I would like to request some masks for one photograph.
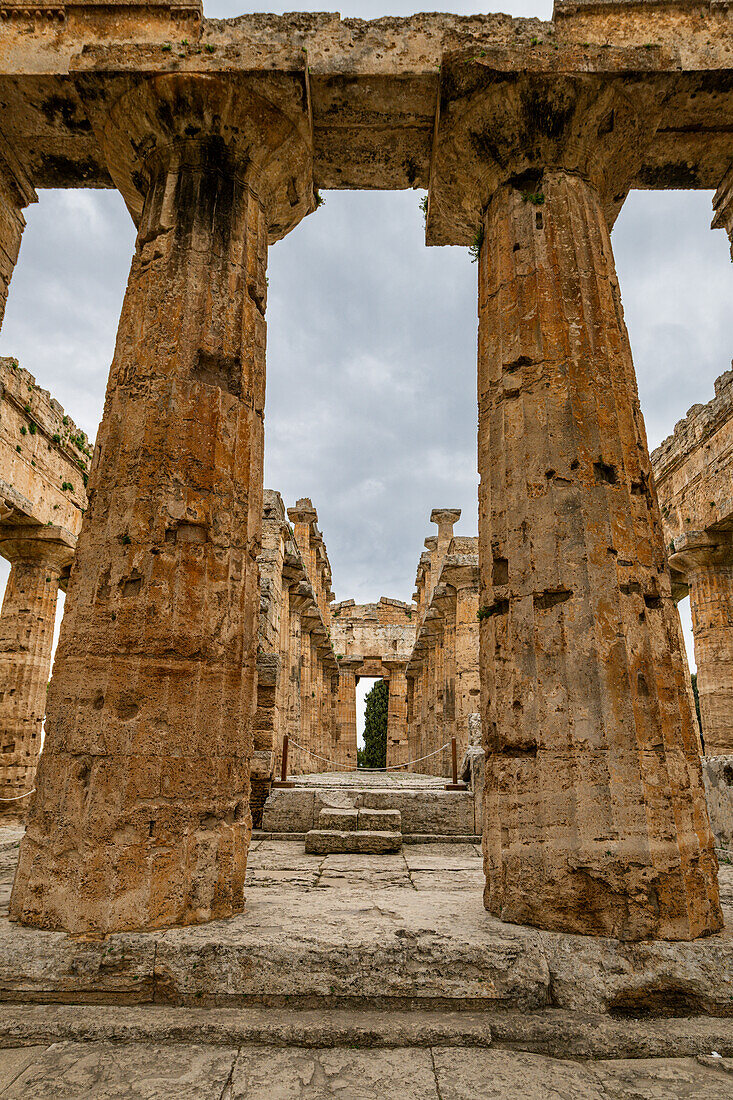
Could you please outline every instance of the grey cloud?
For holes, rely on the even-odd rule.
[[[325,205],[270,251],[269,270],[266,484],[280,490],[287,502],[308,494],[317,506],[332,563],[338,598],[374,599],[383,594],[409,599],[432,506],[461,506],[459,533],[476,532],[476,270],[464,248],[425,249],[418,193],[325,192]],[[657,444],[693,402],[711,399],[714,378],[727,368],[733,351],[733,270],[724,233],[710,233],[710,194],[632,194],[612,235],[651,446]],[[134,238],[133,226],[118,194],[87,192],[42,194],[40,204],[28,211],[28,227],[0,341],[0,352],[17,356],[91,434],[99,418]],[[506,4],[514,14],[550,16],[551,4]],[[375,17],[385,10],[364,2],[342,14]],[[207,14],[234,15],[238,10],[225,3],[207,5]],[[407,14],[410,6],[389,5],[392,14]]]

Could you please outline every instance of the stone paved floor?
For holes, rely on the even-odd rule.
[[[326,1100],[530,1100],[733,1100],[733,1058],[714,1057],[712,1051],[692,1057],[583,1060],[576,1058],[557,1058],[494,1046],[482,1049],[430,1044],[432,1039],[380,1049],[362,1049],[343,1040],[316,1050],[294,1044],[257,1045],[251,1042],[200,1041],[196,1028],[181,1042],[172,1030],[168,1040],[157,1030],[155,1043],[144,1029],[132,1042],[127,1032],[117,1041],[113,1026],[108,1038],[80,1042],[78,1025],[75,1039],[0,1048],[0,1098],[20,1100],[154,1100]],[[223,931],[269,921],[280,939],[289,935],[282,922],[291,911],[294,929],[321,918],[330,935],[340,924],[347,944],[350,925],[374,924],[371,937],[379,937],[380,920],[394,935],[393,922],[404,920],[406,944],[413,934],[405,914],[414,910],[422,920],[451,917],[471,928],[480,917],[492,921],[479,907],[483,878],[480,849],[475,845],[406,845],[400,854],[385,856],[307,856],[299,843],[262,840],[253,845],[248,868],[248,914],[234,922],[218,922]],[[0,831],[0,890],[8,897],[20,831]],[[158,950],[159,962],[168,941],[209,936],[214,925],[165,935]],[[727,903],[733,902],[733,866],[721,868],[721,883]],[[452,898],[452,909],[441,916],[437,899]],[[78,1021],[93,1008],[81,1005],[73,1009]],[[279,1008],[263,1009],[277,1019]],[[500,926],[511,939],[512,926]],[[202,1024],[201,1039],[209,1037]],[[153,1011],[142,1005],[136,1012]]]
[[[191,1043],[60,1042],[52,1045],[0,1050],[0,1096],[5,1100],[221,1100],[435,1100],[731,1100],[733,1096],[733,1060],[708,1055],[694,1058],[574,1061],[509,1050],[438,1047],[407,1047],[375,1050],[283,1048],[249,1045],[238,1048]]]

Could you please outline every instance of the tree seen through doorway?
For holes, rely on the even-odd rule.
[[[386,763],[388,701],[389,690],[387,681],[382,679],[377,681],[366,697],[364,739],[364,748],[357,751],[357,763],[359,768],[384,768]]]

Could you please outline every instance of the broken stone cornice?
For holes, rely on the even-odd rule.
[[[688,411],[685,417],[677,422],[672,433],[651,453],[651,461],[654,472],[655,479],[659,480],[666,475],[680,462],[685,460],[691,450],[710,436],[728,419],[733,415],[733,368],[718,377],[715,382],[715,396],[706,404],[695,404]]]

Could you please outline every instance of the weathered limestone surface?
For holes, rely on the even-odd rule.
[[[714,398],[705,405],[695,404],[651,457],[673,580],[673,594],[679,599],[689,592],[692,617],[704,754],[703,771],[711,823],[718,847],[728,850],[733,846],[733,773],[730,768],[730,754],[733,750],[733,508],[733,370],[716,379]]]
[[[329,634],[330,566],[322,536],[313,521],[299,527],[297,536],[288,522],[279,492],[264,490],[262,549],[258,557],[260,584],[260,605],[257,663],[257,704],[254,719],[254,753],[252,758],[250,803],[255,827],[260,827],[263,806],[281,767],[283,739],[286,734],[294,741],[288,756],[288,771],[290,775],[321,770],[322,763],[306,749],[323,756],[340,754],[338,714],[340,683],[339,672]],[[354,711],[353,755],[355,764],[356,736]],[[304,662],[307,666],[307,676],[301,675]]]
[[[733,755],[703,757],[702,768],[705,790],[711,825],[715,839],[716,847],[721,850],[727,860],[733,858]]]
[[[279,834],[301,834],[318,827],[320,814],[324,809],[399,811],[402,831],[405,836],[480,836],[482,806],[470,791],[446,791],[443,784],[425,776],[418,776],[413,782],[403,770],[386,775],[338,774],[313,777],[311,782],[304,776],[293,789],[272,789],[265,805],[262,824],[264,831]]]
[[[12,358],[1,358],[0,371],[0,554],[12,563],[0,620],[0,816],[26,816],[40,748],[53,641],[58,588],[65,588],[86,502],[86,483],[92,450],[84,433],[77,428],[57,402],[35,384],[35,379]]]
[[[627,336],[600,187],[611,185],[645,134],[647,100],[592,98],[588,89],[568,86],[563,125],[539,137],[532,154],[545,168],[500,184],[487,208],[479,269],[479,426],[482,689],[487,768],[486,833],[487,907],[505,919],[632,939],[650,936],[684,940],[721,927],[715,860],[700,767],[700,745],[686,690],[680,636]],[[580,108],[587,134],[597,122],[599,139],[590,149],[577,141],[575,119]],[[450,124],[460,138],[468,124],[459,113]],[[498,110],[495,91],[488,91],[487,111]],[[517,127],[530,124],[518,108]]]
[[[331,608],[331,635],[341,674],[341,692],[338,716],[339,737],[349,748],[342,751],[338,761],[354,767],[356,763],[356,712],[355,689],[360,676],[385,678],[389,686],[386,767],[393,768],[408,764],[408,754],[406,666],[415,640],[414,605],[383,596],[377,603],[356,605],[353,599],[333,604]]]
[[[451,775],[451,738],[456,738],[459,761],[469,744],[469,723],[480,706],[478,608],[479,604],[478,541],[475,537],[453,537],[453,527],[462,513],[457,509],[434,509],[430,519],[438,525],[438,536],[425,539],[426,550],[421,556],[417,572],[415,593],[417,625],[416,640],[407,669],[408,683],[408,729],[411,760],[415,761],[414,770],[444,776]]]
[[[0,554],[12,562],[0,615],[0,801],[0,812],[19,811],[22,797],[32,790],[41,744],[48,681],[50,673],[57,598],[62,571],[72,563],[73,541],[63,529],[56,527],[18,526],[14,528],[0,527]]]
[[[652,456],[655,482],[662,513],[665,539],[678,596],[690,591],[704,749],[707,756],[725,755],[733,751],[733,516],[733,370],[716,380],[714,397],[707,405],[694,405]]]
[[[3,1095],[17,1100],[34,1095],[52,1078],[58,1100],[92,1094],[100,1100],[124,1100],[153,1095],[164,1100],[179,1098],[183,1091],[202,1100],[219,1100],[223,1095],[235,1100],[288,1100],[305,1090],[316,1100],[352,1095],[360,1100],[377,1100],[394,1096],[406,1100],[575,1100],[636,1100],[641,1096],[664,1100],[729,1100],[731,1093],[731,1060],[711,1057],[601,1060],[591,1063],[555,1059],[534,1053],[508,1050],[467,1050],[461,1046],[398,1046],[391,1049],[366,1049],[288,1045],[288,1050],[251,1041],[239,1048],[188,1041],[181,1046],[112,1040],[106,1041],[68,1042],[0,1052],[0,1083],[9,1082]]]
[[[15,523],[59,526],[75,538],[79,532],[87,501],[86,486],[92,455],[92,447],[84,432],[77,427],[58,402],[36,384],[34,376],[20,367],[15,359],[0,356],[0,501],[9,511],[2,519],[2,525]]]
[[[8,142],[0,134],[0,328],[3,321],[10,281],[18,258],[23,231],[26,223],[22,211],[24,207],[37,201],[36,193]]]
[[[307,855],[298,843],[257,841],[249,859],[247,912],[228,921],[152,933],[115,933],[102,940],[25,928],[0,920],[0,999],[18,1001],[59,999],[99,1003],[174,1003],[267,1004],[278,1018],[286,996],[290,1009],[339,1007],[483,1010],[488,1028],[507,1039],[546,1044],[546,1050],[603,1056],[710,1052],[733,1053],[730,1017],[733,1007],[733,949],[729,930],[691,943],[625,943],[605,937],[570,936],[502,923],[482,909],[480,890],[483,875],[479,845],[406,845],[398,855]],[[629,1023],[630,1013],[657,1022],[671,1011],[688,1016],[720,1016],[706,1031],[686,1020],[682,1034],[650,1032]],[[733,897],[730,867],[721,871],[728,907]],[[708,1046],[713,1036],[724,1044]]]
[[[4,161],[25,194],[0,197],[13,226],[5,241],[4,284],[19,236],[17,210],[35,186],[117,186],[139,233],[49,711],[49,739],[13,902],[16,918],[79,932],[203,921],[239,911],[248,834],[260,520],[266,248],[317,206],[314,187],[429,187],[426,242],[481,246],[479,346],[483,711],[488,750],[488,904],[507,918],[626,937],[692,937],[720,927],[713,853],[675,615],[608,233],[630,187],[719,187],[715,217],[727,224],[727,177],[733,157],[730,15],[726,5],[628,0],[558,2],[555,21],[433,15],[363,22],[320,13],[204,21],[199,6],[62,4],[34,10],[10,0],[0,12],[0,129]],[[426,593],[416,657],[426,689],[407,684],[407,714],[423,745],[458,730],[473,689],[458,691],[459,632],[469,653],[472,616],[441,580],[438,562],[447,552],[448,509],[424,563]],[[288,634],[300,673],[288,689],[288,721],[315,732],[307,748],[331,759],[336,692],[325,671],[328,570],[323,548],[296,535],[317,600],[300,591],[288,603]],[[719,618],[729,582],[717,559],[703,602]],[[262,661],[262,708],[279,689],[276,661]],[[293,523],[311,527],[310,501],[302,500]]]
[[[184,924],[240,912],[250,828],[249,778],[254,704],[257,596],[262,502],[262,445],[267,241],[295,225],[313,202],[302,157],[301,115],[284,113],[266,93],[288,106],[288,90],[242,88],[236,99],[218,78],[161,77],[135,85],[112,105],[98,124],[109,167],[131,208],[143,208],[89,488],[90,503],[81,532],[49,700],[46,744],[37,781],[38,794],[23,845],[12,900],[13,918],[44,927],[80,932]],[[278,155],[292,170],[283,180]]]

